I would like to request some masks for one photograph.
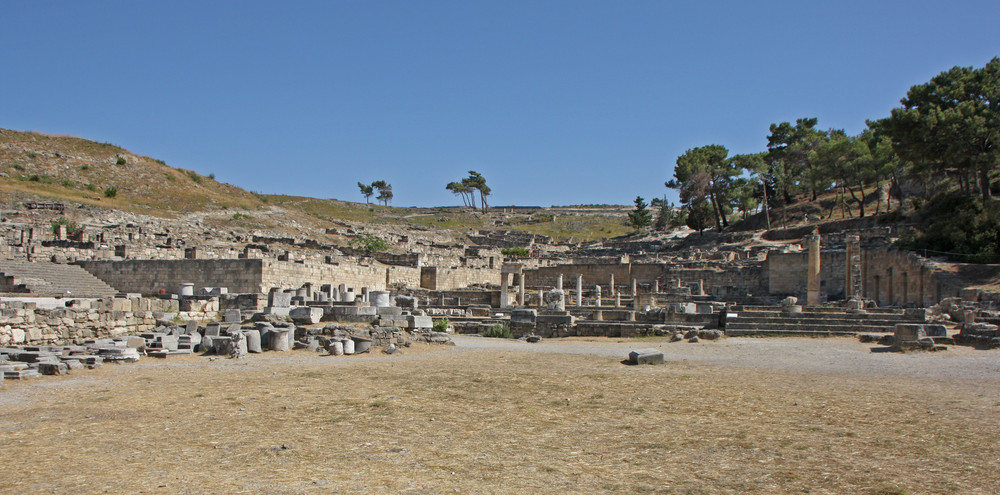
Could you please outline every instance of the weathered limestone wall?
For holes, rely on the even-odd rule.
[[[151,297],[157,295],[160,289],[165,289],[167,294],[177,294],[181,283],[193,283],[195,295],[204,287],[227,287],[231,293],[261,293],[267,290],[262,284],[265,260],[255,259],[230,259],[226,260],[140,260],[118,261],[80,261],[75,263],[121,292],[136,293]]]
[[[419,286],[420,269],[411,267],[393,266],[376,263],[370,265],[350,264],[327,264],[301,263],[263,260],[262,293],[273,287],[293,288],[300,287],[309,281],[318,287],[323,284],[345,285],[358,291],[364,286],[372,290],[386,290],[386,274],[388,269],[390,285],[402,283],[409,287]]]
[[[862,295],[876,301],[879,305],[920,306],[934,305],[944,298],[961,296],[963,285],[946,272],[935,268],[932,263],[913,253],[890,248],[862,249],[861,259]],[[806,294],[808,262],[808,253],[777,253],[771,252],[767,261],[770,293],[776,296],[791,295],[803,298]],[[845,293],[846,265],[847,258],[845,250],[830,250],[821,252],[821,296],[833,299],[843,298]]]
[[[137,334],[154,330],[157,318],[163,317],[165,311],[177,311],[177,301],[137,299],[106,299],[86,302],[82,306],[52,309],[39,309],[32,303],[12,301],[0,303],[0,346],[13,345],[40,345],[73,343],[82,344],[85,340]]]
[[[486,267],[481,268],[463,267],[437,268],[436,290],[453,290],[468,287],[479,284],[499,284],[500,278],[500,270],[498,265],[497,268],[493,269]]]
[[[948,297],[957,297],[962,295],[963,285],[948,273],[934,268],[932,263],[914,253],[888,248],[864,250],[862,257],[863,296],[876,300],[881,305],[905,305],[928,306],[933,305]]]
[[[807,278],[809,266],[808,258],[809,252],[789,253],[770,252],[768,256],[767,265],[768,291],[775,296],[797,296],[805,303],[807,292]],[[820,298],[836,299],[843,298],[844,294],[846,267],[846,252],[842,250],[821,251],[820,258]]]

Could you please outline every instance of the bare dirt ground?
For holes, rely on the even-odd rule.
[[[455,347],[416,346],[399,355],[371,355],[336,358],[299,351],[253,355],[239,361],[196,356],[115,366],[23,382],[7,382],[0,391],[0,433],[3,440],[4,475],[0,484],[3,493],[625,493],[995,493],[1000,485],[1000,352],[957,347],[938,353],[881,354],[851,339],[735,338],[697,344],[650,339],[554,339],[535,344],[460,336]],[[667,365],[635,367],[620,364],[630,349],[660,347],[667,355]]]

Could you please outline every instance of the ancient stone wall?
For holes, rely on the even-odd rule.
[[[933,263],[912,252],[902,251],[890,248],[863,250],[862,261],[863,293],[865,297],[873,299],[881,305],[924,306],[934,305],[945,298],[962,296],[963,285],[947,272],[936,269]]]
[[[911,252],[902,251],[892,248],[862,249],[861,261],[862,291],[863,296],[874,300],[880,305],[917,306],[930,306],[945,298],[961,296],[962,284],[944,271],[936,269],[932,263]],[[806,274],[808,267],[808,253],[771,253],[767,259],[769,288],[772,295],[780,296],[791,295],[804,298],[806,291]],[[821,251],[821,296],[830,299],[839,299],[845,296],[846,252],[842,250]]]
[[[79,305],[71,307],[51,309],[39,309],[32,303],[13,301],[0,303],[0,346],[15,345],[82,344],[85,340],[137,334],[154,330],[157,319],[163,317],[166,311],[177,312],[177,301],[141,299],[116,299],[89,301],[76,301]],[[203,318],[211,318],[216,315],[198,315]]]
[[[411,287],[419,286],[419,268],[390,266],[375,262],[369,265],[357,264],[324,264],[288,262],[264,260],[262,283],[266,291],[273,287],[297,288],[308,282],[318,286],[323,284],[344,285],[357,291],[362,287],[367,287],[372,290],[386,290],[386,275],[388,270],[390,285],[401,283]]]
[[[181,283],[193,283],[195,294],[200,293],[201,288],[226,287],[231,293],[259,293],[267,290],[262,284],[265,260],[243,259],[229,259],[227,260],[140,260],[118,261],[80,261],[76,263],[95,276],[120,291],[128,293],[138,293],[149,297],[156,296],[162,288],[169,294],[177,294]]]
[[[808,252],[782,253],[772,251],[768,256],[767,263],[768,290],[771,295],[780,297],[789,296],[799,297],[805,302],[807,289]],[[828,299],[843,299],[844,291],[846,268],[846,252],[842,250],[825,250],[820,253],[820,297]]]

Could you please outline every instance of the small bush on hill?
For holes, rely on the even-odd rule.
[[[526,247],[510,247],[506,248],[501,248],[501,254],[505,256],[518,257],[530,257],[530,250]]]

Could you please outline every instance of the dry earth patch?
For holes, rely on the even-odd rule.
[[[195,356],[165,361],[153,360],[6,385],[0,392],[0,430],[4,439],[5,476],[0,481],[3,492],[288,493],[533,493],[993,493],[1000,484],[1000,379],[984,376],[971,386],[960,378],[808,371],[670,359],[665,366],[628,367],[619,363],[624,356],[605,352],[608,341],[572,341],[571,346],[594,346],[594,354],[570,354],[536,348],[471,349],[419,347],[400,355],[342,358],[324,357],[301,351],[255,355],[240,361]],[[824,346],[827,341],[802,339],[803,346]],[[615,345],[647,348],[646,343]]]

